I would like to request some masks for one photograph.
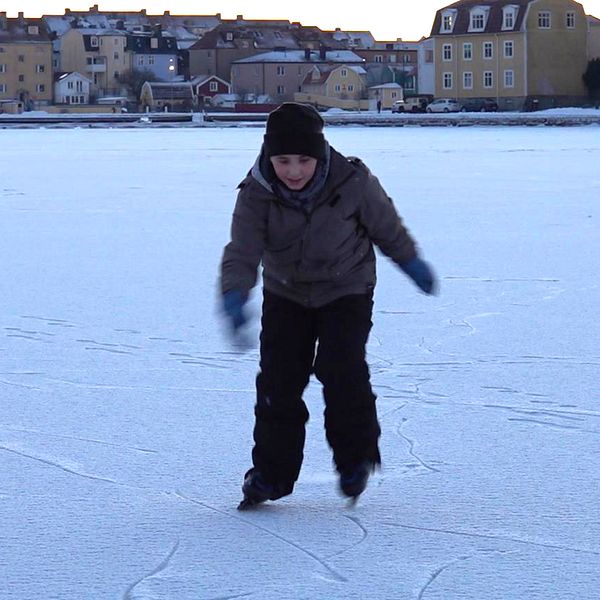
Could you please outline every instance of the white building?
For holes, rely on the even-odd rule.
[[[90,88],[92,84],[92,80],[77,72],[71,72],[67,73],[58,73],[55,75],[54,90],[55,104],[89,104],[90,96]]]

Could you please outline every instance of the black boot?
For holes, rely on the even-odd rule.
[[[242,491],[244,498],[238,507],[241,510],[257,505],[271,499],[275,494],[275,490],[273,485],[266,482],[258,471],[254,469],[250,469],[245,475],[242,487]]]
[[[343,494],[351,498],[356,499],[359,495],[363,493],[366,488],[369,477],[374,467],[370,461],[364,461],[351,468],[345,469],[340,472],[340,488]]]

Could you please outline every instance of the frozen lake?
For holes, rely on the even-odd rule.
[[[262,129],[0,130],[0,599],[187,600],[252,599],[593,600],[600,586],[600,412],[599,375],[600,141],[599,128],[394,128],[328,127],[327,138],[342,153],[359,155],[380,179],[441,279],[441,295],[426,298],[387,260],[380,258],[373,331],[368,350],[382,428],[383,467],[353,510],[339,495],[323,430],[320,388],[313,382],[304,396],[310,409],[305,464],[294,495],[250,513],[236,512],[242,476],[250,463],[257,350],[242,354],[228,346],[216,307],[218,266],[239,182],[255,160]],[[260,292],[251,299],[255,317],[260,313]]]

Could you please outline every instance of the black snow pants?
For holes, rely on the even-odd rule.
[[[320,308],[308,308],[265,290],[262,319],[260,371],[256,379],[257,399],[255,408],[254,447],[252,452],[253,464],[266,481],[276,485],[281,496],[291,493],[302,464],[306,422],[310,414],[301,396],[313,372],[322,384],[325,404],[324,419],[326,438],[333,451],[334,462],[340,473],[367,459],[375,465],[380,463],[378,444],[380,431],[366,358],[366,344],[372,324],[373,293],[344,296]]]

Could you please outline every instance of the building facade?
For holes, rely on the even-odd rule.
[[[587,20],[582,5],[572,0],[500,0],[490,1],[462,0],[439,10],[436,15],[432,31],[435,68],[435,96],[462,99],[490,97],[496,99],[501,109],[522,109],[531,106],[547,107],[584,102],[585,94],[582,78],[587,62]]]
[[[53,93],[52,45],[49,34],[43,22],[39,19],[26,19],[21,12],[17,18],[7,18],[5,12],[0,12],[0,100],[14,100],[22,104],[26,110],[43,107],[52,103]]]
[[[79,29],[71,28],[60,38],[60,59],[59,70],[65,72],[78,72],[92,80],[92,96],[96,98],[107,96],[123,94],[122,86],[119,82],[120,75],[131,69],[131,55],[127,50],[127,34],[123,31],[118,30],[90,29]]]
[[[356,54],[350,51],[327,51],[323,49],[319,51],[312,51],[308,49],[302,50],[268,52],[236,61],[231,65],[231,77],[232,91],[242,97],[249,94],[254,96],[267,95],[276,102],[293,101],[295,94],[303,91],[302,86],[307,75],[315,67],[337,66],[343,64],[350,66],[362,66],[365,61]]]

